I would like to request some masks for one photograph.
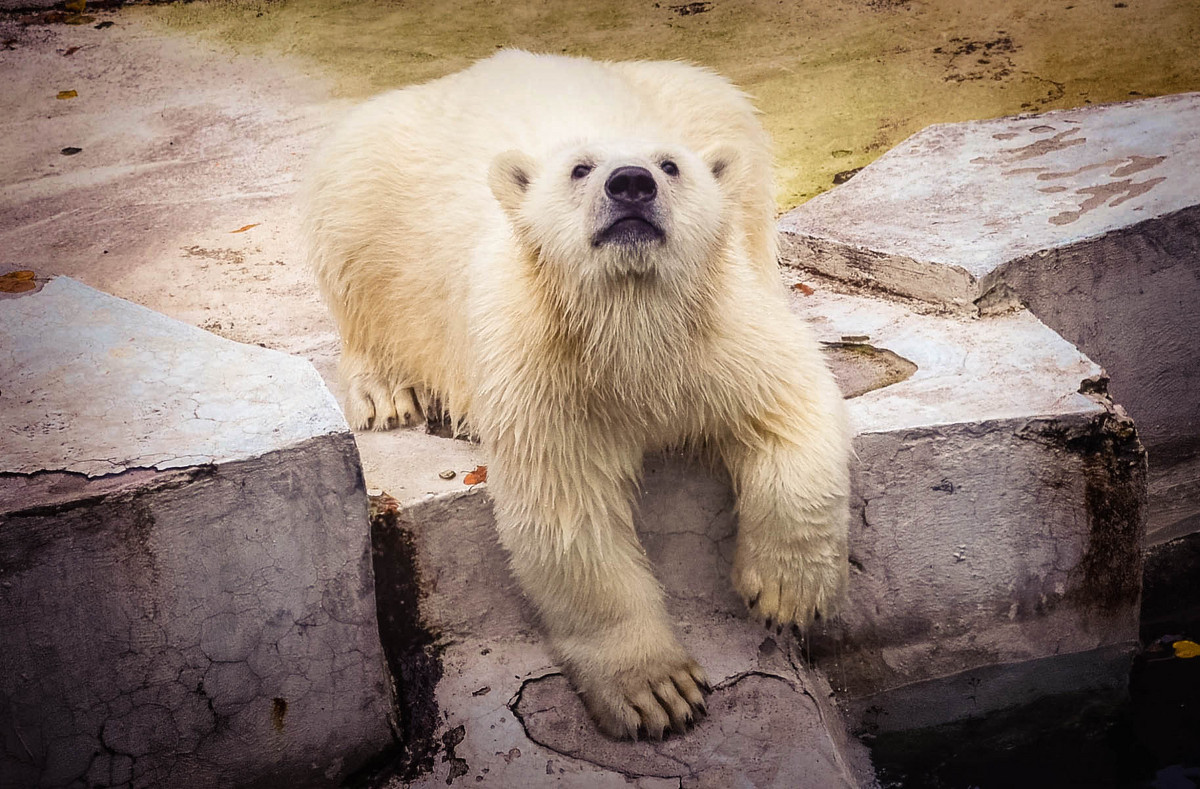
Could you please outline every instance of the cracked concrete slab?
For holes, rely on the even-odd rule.
[[[852,284],[919,299],[946,310],[989,313],[1021,304],[1104,367],[1111,377],[1111,394],[1135,420],[1150,455],[1150,510],[1147,539],[1151,546],[1196,530],[1200,514],[1200,398],[1194,396],[1200,376],[1200,315],[1193,306],[1200,300],[1200,142],[1193,130],[1200,124],[1200,94],[1192,93],[1082,109],[930,127],[908,139],[845,184],[787,214],[780,222],[785,260]]]
[[[0,334],[9,363],[0,365],[0,641],[0,784],[7,786],[231,786],[335,783],[392,742],[390,683],[379,644],[362,476],[353,439],[329,392],[307,361],[232,342],[59,277],[28,293],[0,300]]]
[[[547,651],[534,616],[508,572],[506,558],[496,538],[486,487],[391,505],[395,516],[387,523],[375,522],[377,531],[410,540],[421,590],[419,622],[433,637],[426,651],[412,649],[412,637],[389,644],[388,631],[396,624],[383,620],[384,647],[397,671],[399,694],[429,694],[414,706],[433,703],[435,727],[409,731],[409,762],[391,765],[392,786],[440,786],[462,782],[500,787],[552,785],[574,787],[859,786],[871,782],[869,762],[862,746],[846,736],[827,683],[802,660],[794,643],[746,620],[730,586],[717,580],[727,575],[732,558],[734,519],[728,483],[676,458],[650,458],[647,466],[637,526],[666,591],[683,643],[703,662],[716,687],[709,701],[710,715],[685,736],[660,743],[612,742],[598,733]],[[381,611],[401,609],[388,601],[404,597],[381,588]],[[437,668],[418,669],[417,654],[434,655]],[[696,520],[669,517],[681,507]],[[375,561],[391,563],[393,557],[384,552]]]

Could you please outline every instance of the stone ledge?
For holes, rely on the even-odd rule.
[[[1200,94],[1193,93],[1066,111],[930,127],[908,139],[845,184],[788,213],[780,222],[783,260],[848,283],[926,302],[934,309],[984,315],[1022,305],[1105,368],[1111,379],[1110,394],[1134,418],[1150,456],[1149,546],[1189,533],[1200,513],[1200,398],[1195,396],[1200,360],[1193,338],[1200,337],[1200,276],[1200,140],[1193,131],[1200,123]]]
[[[0,453],[4,458],[3,471],[17,475],[59,470],[97,477],[140,467],[161,470],[246,459],[315,436],[349,431],[335,400],[307,361],[262,348],[231,342],[127,301],[114,298],[65,277],[48,281],[40,291],[0,302],[0,316],[8,336],[25,341],[6,343],[0,394]]]
[[[845,280],[920,299],[953,310],[974,311],[976,302],[993,286],[1001,267],[1036,254],[1096,239],[1147,220],[1163,218],[1196,205],[1196,173],[1200,168],[1200,143],[1191,132],[1200,117],[1200,94],[1195,93],[1026,116],[932,126],[910,137],[847,182],[788,213],[780,220],[784,260]]]
[[[363,481],[353,439],[327,390],[307,362],[221,339],[60,277],[19,298],[0,301],[0,327],[12,365],[0,366],[3,466],[0,480],[0,784],[7,786],[276,786],[336,782],[392,743],[390,683],[379,644]]]

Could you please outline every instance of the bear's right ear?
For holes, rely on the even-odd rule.
[[[510,150],[495,156],[489,169],[488,182],[492,193],[506,213],[513,214],[523,200],[537,170],[536,164],[532,158],[518,150]]]

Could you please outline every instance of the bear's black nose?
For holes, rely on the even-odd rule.
[[[637,166],[624,166],[613,171],[606,182],[605,187],[606,192],[610,198],[617,202],[627,204],[642,204],[652,202],[656,195],[656,183],[652,175],[647,169]]]

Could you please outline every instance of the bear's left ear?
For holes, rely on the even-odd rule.
[[[737,180],[740,171],[742,159],[738,150],[728,143],[717,145],[709,149],[702,154],[703,161],[707,164],[715,179],[723,186],[727,186]]]
[[[488,176],[489,186],[494,196],[506,213],[511,214],[515,212],[524,198],[537,170],[537,165],[531,157],[518,150],[510,150],[496,156],[491,163]]]

